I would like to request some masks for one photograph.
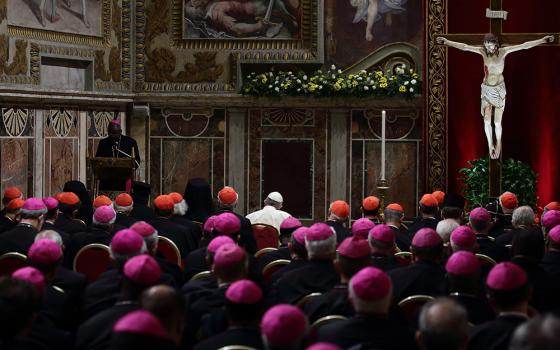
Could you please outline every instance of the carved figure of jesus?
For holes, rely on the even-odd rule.
[[[520,50],[532,48],[541,44],[553,42],[555,36],[549,35],[537,40],[530,41],[517,45],[505,46],[501,47],[499,41],[498,37],[491,33],[485,35],[482,46],[474,46],[449,40],[443,37],[437,37],[437,43],[456,48],[460,50],[479,54],[483,57],[484,67],[484,79],[481,85],[481,111],[484,121],[484,128],[488,144],[489,151],[491,159],[499,159],[501,151],[502,127],[502,118],[505,107],[506,90],[503,73],[505,64],[505,59],[508,54]],[[494,112],[494,129],[492,126],[492,112]],[[494,144],[493,135],[494,130],[496,137],[496,141]]]

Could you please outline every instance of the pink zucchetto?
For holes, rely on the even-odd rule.
[[[353,235],[360,238],[367,239],[369,231],[374,228],[375,224],[369,219],[365,218],[360,218],[353,223],[351,228],[352,232]]]
[[[136,253],[140,251],[144,243],[143,237],[138,233],[131,229],[124,229],[117,232],[113,237],[111,241],[111,250],[115,253],[123,255],[128,255]]]
[[[306,350],[343,350],[340,347],[331,343],[321,342],[317,343],[315,343],[306,348]]]
[[[58,200],[53,197],[46,197],[48,198],[43,198],[43,202],[45,205],[48,211],[50,211],[58,208]]]
[[[393,230],[388,226],[384,224],[379,224],[370,230],[369,235],[369,239],[381,242],[390,244],[395,242],[395,234]]]
[[[423,248],[434,247],[440,244],[443,244],[442,238],[438,235],[436,231],[430,228],[423,228],[418,230],[414,236],[412,242],[412,246],[419,248]]]
[[[125,276],[129,279],[138,284],[146,286],[149,286],[153,285],[159,281],[161,276],[161,270],[156,260],[152,257],[148,255],[144,254],[130,258],[125,264],[123,271]]]
[[[130,226],[130,229],[135,231],[143,237],[148,237],[154,234],[157,234],[157,230],[151,225],[148,223],[144,221],[139,221],[134,223],[134,224]]]
[[[528,282],[527,276],[523,269],[514,263],[504,262],[496,265],[491,269],[487,277],[486,282],[489,289],[500,291],[511,291],[523,286]]]
[[[305,316],[301,310],[293,305],[283,304],[279,304],[269,309],[263,316],[261,323],[261,330],[268,343],[274,346],[288,346],[293,345],[300,341],[304,336],[307,328],[307,321]]]
[[[482,207],[477,207],[472,210],[469,215],[470,220],[482,222],[488,222],[491,220],[491,216],[487,209],[486,209]]]
[[[203,231],[210,233],[213,231],[214,227],[215,221],[217,217],[218,216],[214,215],[209,217],[208,217],[204,223],[203,227]]]
[[[290,216],[285,219],[282,222],[280,226],[280,229],[294,229],[302,226],[302,224],[298,219],[291,216]]]
[[[549,210],[543,215],[542,224],[544,228],[549,230],[554,227],[560,225],[560,211],[554,210]]]
[[[367,240],[354,236],[346,238],[342,241],[337,250],[339,255],[348,258],[356,259],[360,258],[369,257],[371,253],[371,249]]]
[[[58,262],[62,256],[62,251],[59,245],[55,241],[48,239],[40,239],[31,245],[28,251],[28,259],[31,263],[35,264],[46,265],[52,265]]]
[[[47,213],[47,208],[45,204],[42,199],[31,197],[33,198],[28,198],[24,203],[21,209],[21,213],[24,214],[36,217]]]
[[[459,226],[451,233],[450,238],[451,243],[461,248],[471,248],[475,245],[476,241],[476,235],[474,231],[470,227],[466,226]]]
[[[324,223],[316,223],[308,228],[306,236],[306,241],[321,241],[326,240],[332,237],[334,233],[333,229],[328,225]]]
[[[549,231],[548,236],[551,241],[557,244],[560,244],[560,225],[558,225],[554,227]]]
[[[131,312],[124,316],[117,322],[113,328],[113,332],[118,333],[129,333],[142,335],[146,335],[158,338],[167,339],[169,338],[168,334],[161,322],[161,321],[149,312],[144,310],[139,310]]]
[[[446,263],[446,270],[449,274],[458,276],[463,275],[470,275],[475,273],[479,270],[480,264],[479,260],[474,253],[467,251],[460,251],[453,253]]]
[[[215,254],[218,249],[223,245],[228,244],[235,244],[234,240],[231,238],[227,236],[220,236],[213,238],[210,242],[207,247],[207,252],[214,254]]]
[[[239,264],[246,259],[246,254],[244,249],[235,244],[230,243],[222,245],[218,248],[214,256],[214,266],[218,268],[225,268]]]
[[[297,228],[292,234],[293,239],[298,243],[304,245],[305,245],[305,238],[309,228],[307,227],[302,227],[304,226]]]
[[[108,206],[101,206],[96,209],[94,213],[93,218],[95,222],[105,224],[109,224],[113,223],[116,217],[116,213],[114,209],[112,207]]]
[[[12,277],[17,279],[26,281],[34,285],[39,294],[43,294],[46,285],[46,281],[43,274],[37,269],[32,267],[24,267],[19,269],[12,273]]]
[[[245,279],[243,280],[239,280],[230,285],[227,290],[225,294],[226,299],[231,302],[237,304],[255,304],[261,301],[263,296],[262,289],[253,282],[249,280]]]
[[[350,285],[354,293],[359,299],[367,301],[377,301],[387,296],[391,290],[391,281],[385,272],[375,267],[365,267],[353,276],[350,282]]]
[[[240,229],[240,222],[239,218],[232,213],[226,213],[228,212],[218,215],[214,222],[214,230],[222,234],[231,235],[239,233]]]

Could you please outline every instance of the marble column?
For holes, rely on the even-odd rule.
[[[148,154],[147,150],[149,146],[148,133],[147,128],[149,124],[150,115],[136,115],[130,112],[128,120],[128,128],[124,127],[125,130],[128,130],[129,136],[136,140],[138,145],[141,160],[139,168],[137,172],[137,181],[146,181],[147,177],[147,169],[150,169],[147,165],[148,158]],[[133,111],[135,109],[130,109]]]
[[[34,163],[33,161],[34,168],[33,172],[34,186],[34,196],[38,198],[43,198],[44,180],[44,127],[44,117],[47,112],[43,110],[37,110],[35,115],[34,136]]]
[[[329,137],[330,159],[329,166],[330,170],[328,174],[329,182],[329,203],[335,200],[349,200],[347,189],[347,172],[349,165],[349,125],[350,109],[333,109],[329,111],[330,122]]]
[[[236,211],[240,214],[245,215],[246,207],[246,166],[245,141],[246,119],[247,109],[241,108],[231,108],[227,110],[227,134],[226,132],[228,154],[227,155],[227,180],[226,185],[235,188],[238,194],[238,205]]]

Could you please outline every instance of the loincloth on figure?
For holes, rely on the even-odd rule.
[[[505,83],[503,82],[495,86],[487,85],[483,83],[481,85],[481,114],[484,115],[484,109],[489,105],[503,110],[505,107],[506,90]]]

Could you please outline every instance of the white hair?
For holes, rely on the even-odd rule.
[[[353,307],[357,313],[361,313],[372,314],[370,313],[380,314],[387,313],[390,303],[392,299],[392,284],[390,287],[389,291],[386,296],[376,301],[370,301],[364,300],[357,296],[354,291],[351,282],[348,285],[348,297],[352,302]]]
[[[183,199],[178,203],[174,204],[174,208],[173,213],[175,215],[182,216],[186,213],[188,209],[188,205],[187,205],[185,200]]]
[[[36,242],[41,239],[47,239],[53,241],[58,245],[61,247],[63,246],[63,242],[61,237],[59,233],[53,230],[45,230],[40,232],[35,236],[34,242],[35,241]]]
[[[114,208],[117,213],[122,213],[127,214],[131,212],[133,208],[133,204],[128,206],[120,206],[116,204],[115,203]]]
[[[336,249],[337,241],[336,236],[333,231],[333,234],[329,238],[325,240],[311,241],[305,240],[305,244],[309,259],[329,257],[335,253]]]
[[[147,251],[147,246],[145,241],[142,242],[142,246],[138,251],[128,254],[123,254],[115,253],[112,248],[112,246],[110,246],[110,253],[111,257],[114,261],[123,262],[127,261],[130,258],[138,255],[145,254]]]
[[[436,231],[445,243],[448,243],[450,240],[450,236],[453,231],[458,227],[460,226],[458,222],[454,219],[445,219],[441,221],[437,224],[437,226]]]
[[[512,223],[513,227],[526,226],[531,226],[534,222],[535,214],[533,210],[530,206],[522,206],[517,208],[513,211],[512,218]]]
[[[153,249],[151,248],[156,248],[159,241],[159,238],[157,230],[155,230],[151,235],[143,237],[148,250]]]

